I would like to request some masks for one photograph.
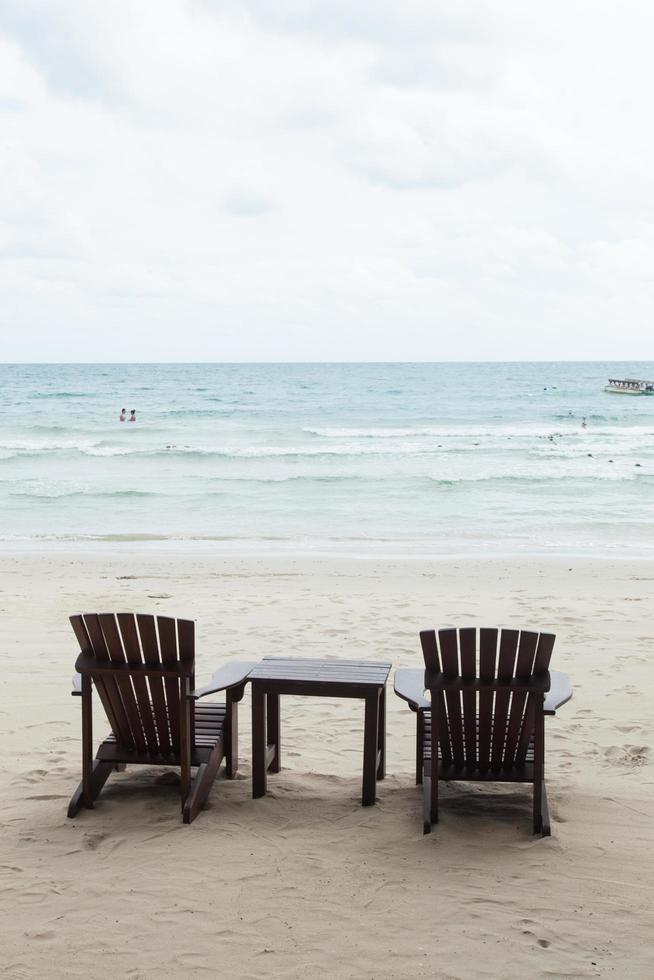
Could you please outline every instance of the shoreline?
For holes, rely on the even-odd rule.
[[[122,556],[132,554],[142,557],[176,554],[189,558],[197,557],[219,561],[269,561],[374,562],[508,562],[520,563],[541,562],[552,564],[573,560],[579,562],[654,562],[654,542],[651,553],[634,553],[626,546],[621,553],[610,549],[586,550],[511,550],[480,550],[420,552],[357,550],[338,551],[303,548],[292,545],[286,550],[254,546],[250,549],[242,548],[243,538],[206,538],[130,537],[117,535],[104,537],[52,538],[32,538],[28,539],[0,538],[0,554],[8,557],[40,554],[87,556],[113,554]],[[233,548],[225,547],[229,541],[235,543]],[[278,542],[283,539],[267,539]]]

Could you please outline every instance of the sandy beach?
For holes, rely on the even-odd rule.
[[[446,561],[220,559],[201,553],[114,547],[5,552],[1,576],[3,694],[0,719],[3,750],[0,792],[2,952],[0,976],[11,978],[200,977],[470,978],[583,977],[649,978],[654,975],[653,782],[654,673],[651,662],[654,566],[651,562],[507,559]],[[66,804],[79,779],[80,706],[69,692],[77,646],[66,617],[75,611],[152,611],[197,619],[199,683],[224,660],[282,654],[391,660],[394,666],[420,666],[419,629],[452,625],[501,625],[550,630],[558,634],[553,666],[570,674],[575,696],[547,726],[547,776],[553,836],[546,840],[531,837],[529,789],[455,785],[444,788],[440,823],[429,837],[422,837],[420,791],[414,784],[414,716],[389,690],[387,779],[380,784],[375,808],[359,806],[363,708],[356,702],[286,698],[282,704],[283,771],[270,778],[268,798],[251,800],[249,693],[240,708],[241,773],[232,783],[219,776],[206,809],[190,827],[181,825],[175,782],[158,770],[136,769],[111,777],[95,809],[68,821]],[[106,731],[98,710],[95,733]]]

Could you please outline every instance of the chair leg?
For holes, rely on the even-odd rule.
[[[439,796],[438,763],[434,766],[431,762],[430,779],[430,815],[432,824],[439,822],[439,814],[438,810]]]
[[[190,790],[183,807],[183,820],[184,824],[190,824],[204,807],[223,758],[223,747],[220,743],[214,750],[208,762],[199,766],[197,773],[191,784]]]
[[[533,833],[536,834],[540,832],[542,824],[541,824],[542,780],[534,781],[533,788]]]
[[[431,833],[432,826],[431,813],[431,772],[429,775],[425,775],[421,780],[423,788],[423,833],[427,834]]]
[[[540,833],[542,837],[550,836],[551,830],[547,797],[546,789],[544,779],[534,783],[533,800],[533,830],[534,834]]]
[[[85,795],[84,779],[79,785],[71,798],[68,808],[67,815],[70,819],[76,816],[81,807],[92,808],[110,774],[117,768],[114,763],[94,759],[92,765],[89,782],[89,793]]]
[[[438,775],[438,766],[432,767],[432,758],[425,760],[423,758],[423,772],[421,781],[423,785],[423,834],[431,833],[432,825],[439,822],[438,803],[439,786]],[[432,751],[435,749],[432,743]]]
[[[179,746],[180,768],[180,805],[183,813],[191,788],[191,758],[193,737],[191,727],[191,713],[192,704],[190,696],[190,678],[186,677],[181,680],[180,687],[179,716]]]
[[[534,778],[533,797],[533,828],[534,834],[541,833],[543,837],[550,834],[549,818],[544,779],[544,712],[543,708],[544,700],[544,694],[535,705],[534,734],[534,759],[533,774]]]
[[[430,794],[430,819],[431,823],[438,823],[439,763],[439,744],[438,737],[440,718],[440,707],[438,702],[432,705],[431,722],[429,772]]]
[[[542,837],[547,837],[551,835],[550,821],[547,796],[545,782],[543,781],[541,785],[540,823],[539,829]]]

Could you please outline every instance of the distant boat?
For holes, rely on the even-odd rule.
[[[609,379],[609,383],[605,386],[604,391],[611,393],[619,393],[631,395],[654,395],[654,382],[640,379]]]

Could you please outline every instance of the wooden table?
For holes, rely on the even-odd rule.
[[[375,804],[377,779],[383,779],[385,774],[385,684],[392,665],[388,663],[348,660],[325,660],[266,657],[248,675],[252,690],[252,766],[253,798],[265,796],[268,772],[279,772],[281,764],[280,741],[280,694],[363,699],[365,703],[362,795],[362,806]]]

